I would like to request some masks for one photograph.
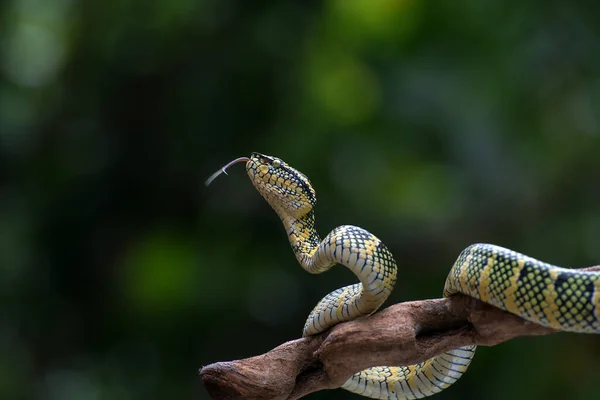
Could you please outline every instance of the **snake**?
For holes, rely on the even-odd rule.
[[[245,162],[247,173],[253,185],[281,219],[296,258],[303,269],[312,274],[319,274],[338,264],[345,266],[358,278],[359,282],[333,291],[318,302],[307,318],[303,330],[303,337],[319,334],[340,323],[369,315],[377,311],[391,293],[396,283],[398,267],[389,249],[374,235],[363,228],[351,225],[343,225],[334,229],[322,240],[315,230],[315,216],[316,194],[308,177],[279,158],[254,152],[249,156],[233,160],[207,180],[207,185],[233,164]],[[444,286],[443,295],[449,297],[459,293],[473,297],[534,323],[561,331],[585,333],[600,333],[600,273],[568,269],[548,264],[512,250],[492,244],[477,243],[469,246],[460,253],[449,273]],[[475,353],[476,345],[471,345],[449,350],[415,365],[397,366],[375,366],[355,373],[340,387],[356,394],[377,399],[411,399],[427,397],[448,388],[465,373]]]

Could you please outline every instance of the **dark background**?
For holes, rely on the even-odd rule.
[[[303,271],[295,260],[279,220],[253,188],[240,165],[205,189],[203,181],[226,162],[254,151],[277,155],[309,176],[318,194],[317,227],[323,236],[337,225],[354,224],[372,231],[388,245],[399,264],[399,281],[388,304],[440,296],[447,273],[461,250],[473,242],[492,242],[558,265],[577,267],[600,263],[600,35],[598,2],[368,0],[345,1],[121,0],[9,0],[0,4],[0,399],[208,399],[196,373],[202,364],[257,355],[300,335],[307,314],[323,295],[356,279],[343,267],[315,277]],[[520,338],[492,348],[480,348],[466,376],[436,399],[591,399],[599,397],[600,337],[565,333],[546,337]],[[315,399],[360,398],[338,389],[309,396]]]

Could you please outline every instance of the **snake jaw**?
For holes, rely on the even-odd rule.
[[[310,212],[313,208],[316,202],[315,192],[310,183],[303,174],[296,170],[280,159],[258,153],[253,153],[246,165],[247,173],[256,189],[261,195],[271,206],[281,218],[289,217],[296,218],[301,218]]]

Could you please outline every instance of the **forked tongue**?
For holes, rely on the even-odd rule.
[[[240,157],[228,163],[223,167],[210,176],[205,182],[206,186],[210,185],[217,177],[223,173],[227,176],[227,174],[226,170],[231,166],[237,163],[242,162],[246,162],[250,160],[248,157]]]

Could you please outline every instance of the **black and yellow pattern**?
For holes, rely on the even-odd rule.
[[[312,335],[324,331],[341,322],[350,320],[375,312],[388,297],[396,282],[397,266],[391,253],[379,239],[369,232],[359,227],[347,225],[336,228],[322,241],[314,228],[314,207],[316,203],[315,192],[306,176],[275,157],[253,153],[245,166],[254,185],[281,218],[289,238],[293,250],[301,266],[310,273],[318,274],[327,270],[336,264],[344,265],[356,275],[360,283],[337,289],[322,299],[310,314],[304,326],[303,336]],[[438,392],[454,383],[466,370],[474,354],[474,346],[449,351],[417,365],[398,367],[381,367],[369,368],[354,375],[342,387],[347,390],[369,397],[384,399],[400,399],[421,398]]]
[[[426,397],[438,393],[453,384],[466,371],[474,354],[475,346],[469,346],[453,350],[439,355],[419,364],[409,366],[393,367],[376,367],[367,369],[356,374],[344,384],[342,388],[364,396],[379,399],[413,399]]]
[[[315,192],[306,176],[277,158],[255,153],[251,157],[234,160],[223,169],[236,162],[245,161],[248,174],[255,187],[281,218],[297,259],[303,268],[313,274],[324,272],[336,264],[344,265],[356,275],[360,283],[337,289],[322,299],[310,314],[304,326],[303,336],[312,335],[324,331],[341,322],[350,320],[375,312],[388,297],[396,283],[397,267],[392,254],[379,239],[369,232],[359,227],[347,225],[336,228],[322,241],[314,228]],[[600,273],[574,271],[550,265],[513,251],[489,244],[474,244],[465,249],[459,256],[448,276],[444,290],[445,296],[461,293],[474,297],[536,323],[563,331],[600,333]],[[356,373],[341,387],[364,396],[380,399],[409,399],[422,398],[439,392],[454,383],[466,370],[474,355],[475,346],[466,346],[443,353],[417,365],[394,367],[374,367]]]
[[[457,293],[463,293],[520,316],[525,319],[544,326],[564,331],[587,333],[600,333],[599,315],[600,309],[600,274],[596,272],[575,271],[547,264],[522,254],[498,246],[487,244],[474,244],[465,249],[459,256],[447,279],[444,291],[445,297]]]

